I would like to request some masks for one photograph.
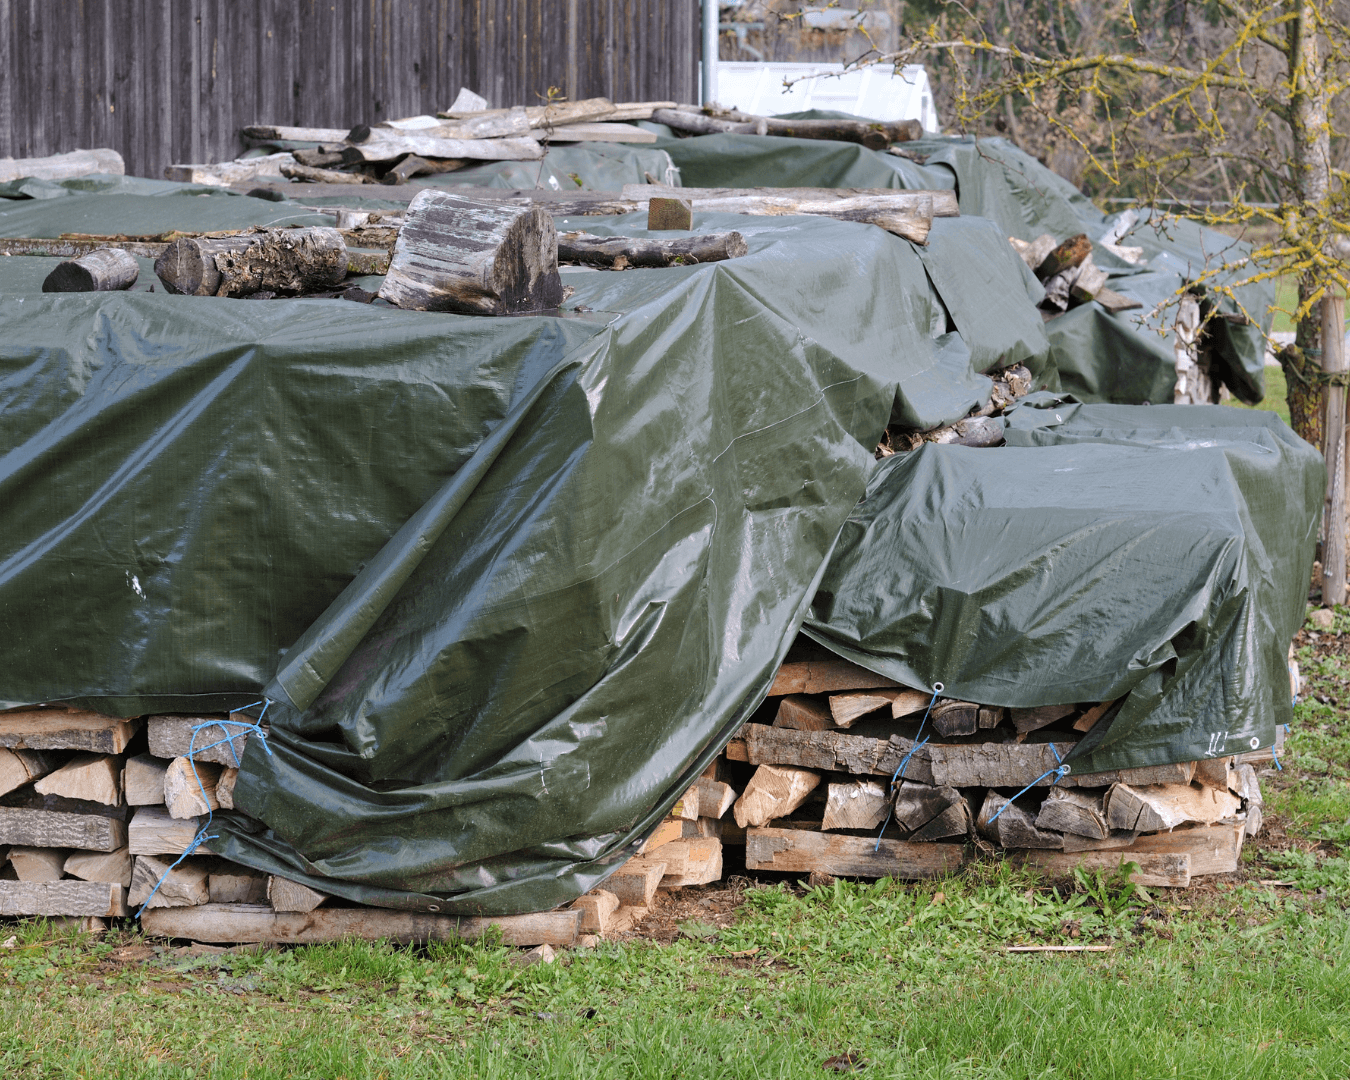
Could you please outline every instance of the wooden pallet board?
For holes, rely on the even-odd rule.
[[[512,946],[573,945],[580,930],[582,911],[573,909],[512,916],[486,917],[462,917],[371,908],[320,908],[304,913],[282,913],[260,905],[207,904],[202,906],[146,910],[140,922],[144,931],[153,936],[184,938],[207,943],[275,943],[312,944],[351,938],[366,940],[388,940],[403,944],[474,939],[497,927],[504,943]]]
[[[876,878],[887,877],[914,879],[931,877],[955,871],[966,861],[964,846],[958,844],[914,843],[882,839],[879,844],[872,838],[768,827],[748,829],[746,833],[746,866],[748,870],[768,870],[807,873],[814,871],[832,875]]]
[[[1131,881],[1144,886],[1182,888],[1189,886],[1192,874],[1189,854],[1163,853],[1148,853],[1123,849],[1105,851],[1090,851],[1075,853],[1039,850],[1008,851],[1010,861],[1037,866],[1052,876],[1069,876],[1075,868],[1113,873],[1125,863],[1134,862],[1140,869],[1131,875]]]

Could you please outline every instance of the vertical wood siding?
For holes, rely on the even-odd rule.
[[[0,0],[0,157],[40,156],[88,147],[110,147],[122,153],[129,173],[160,177],[167,163],[227,160],[245,149],[237,134],[247,124],[342,127],[447,108],[462,85],[484,95],[493,106],[539,103],[552,89],[571,98],[695,101],[698,93],[699,0]]]

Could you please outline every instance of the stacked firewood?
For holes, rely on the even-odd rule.
[[[1062,765],[1080,738],[1111,712],[1113,702],[1012,709],[986,706],[910,689],[819,650],[814,658],[787,662],[778,671],[767,701],[627,864],[586,899],[587,923],[599,933],[626,928],[643,917],[659,889],[715,881],[722,872],[723,847],[743,847],[746,871],[784,871],[820,882],[839,876],[921,878],[952,872],[973,859],[992,853],[1063,876],[1077,867],[1113,873],[1130,862],[1134,882],[1183,888],[1198,876],[1236,871],[1244,839],[1260,831],[1262,798],[1254,766],[1272,760],[1270,749],[1232,753],[1221,743],[1206,760],[1086,774]],[[1299,676],[1291,660],[1291,684]]]
[[[1043,284],[1046,293],[1040,304],[1049,318],[1074,306],[1095,301],[1108,311],[1115,313],[1142,307],[1140,302],[1106,288],[1108,273],[1096,266],[1093,260],[1092,243],[1086,234],[1081,233],[1059,242],[1050,234],[1043,234],[1030,243],[1010,236],[1010,244]],[[1125,249],[1106,243],[1107,250],[1133,252],[1140,249]]]

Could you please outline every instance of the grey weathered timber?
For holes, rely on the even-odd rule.
[[[595,142],[637,144],[650,144],[658,141],[658,134],[624,123],[593,122],[589,123],[576,123],[534,132],[535,137],[554,143]]]
[[[1077,868],[1114,872],[1126,863],[1134,862],[1139,869],[1130,875],[1130,882],[1146,886],[1185,888],[1191,884],[1190,856],[1186,854],[1155,854],[1124,851],[1097,851],[1070,853],[1050,851],[1031,850],[1008,853],[1010,860],[1022,864],[1035,865],[1050,875],[1067,877]]]
[[[1157,766],[1150,766],[1096,773],[1078,774],[1064,778],[1059,786],[1094,787],[1108,787],[1115,783],[1125,783],[1137,786],[1142,785],[1173,783],[1187,784],[1192,780],[1196,765],[1195,761]]]
[[[386,185],[405,185],[410,178],[420,175],[433,175],[455,171],[463,167],[467,162],[463,159],[427,159],[414,154],[409,154],[385,174],[379,181]]]
[[[661,109],[653,111],[652,120],[688,134],[735,133],[854,142],[873,150],[883,150],[892,142],[912,141],[922,136],[922,126],[918,121],[874,122],[839,119],[796,120],[745,114],[735,111],[724,111],[714,115],[683,109]]]
[[[480,938],[495,926],[505,944],[522,947],[548,944],[553,946],[574,945],[579,929],[582,912],[573,909],[521,915],[476,918],[396,911],[373,908],[322,908],[306,913],[278,913],[267,907],[238,904],[209,904],[195,907],[147,910],[140,923],[146,934],[211,943],[271,943],[314,944],[350,938],[365,940],[388,940],[401,944],[422,944],[435,941],[453,941]]]
[[[84,292],[125,290],[135,284],[140,270],[136,258],[125,250],[114,248],[104,248],[57,265],[43,282],[42,292]]]
[[[128,914],[124,888],[121,884],[72,880],[63,880],[54,882],[32,883],[13,881],[0,881],[0,916],[83,916],[120,917]]]
[[[1104,287],[1098,289],[1093,299],[1110,313],[1116,314],[1135,309],[1140,309],[1144,306],[1142,301],[1129,297]]]
[[[1020,734],[1040,729],[1075,712],[1076,706],[1063,704],[1021,709],[1015,708],[1010,710],[1012,723]]]
[[[560,263],[593,266],[606,269],[654,268],[722,261],[745,255],[749,249],[740,232],[706,234],[678,239],[651,239],[624,237],[601,237],[583,233],[566,233],[558,236],[558,259]]]
[[[728,749],[728,756],[736,759],[735,743],[740,743],[745,756],[739,759],[756,765],[767,764],[791,765],[803,768],[846,772],[856,775],[892,775],[912,749],[913,742],[898,735],[882,740],[831,731],[797,731],[757,724],[746,724]],[[932,775],[925,747],[913,754],[905,768],[904,777],[931,783]]]
[[[432,159],[528,161],[542,159],[545,153],[544,147],[536,140],[528,137],[489,139],[447,139],[407,132],[393,132],[383,128],[362,143],[347,143],[344,155],[351,159],[375,163],[395,160],[409,154]]]
[[[988,840],[1005,848],[1029,848],[1063,850],[1063,834],[1037,828],[1030,813],[994,791],[989,791],[979,811],[975,824],[978,832]]]
[[[72,749],[104,754],[117,754],[122,752],[141,724],[140,719],[125,720],[88,711],[59,709],[17,710],[0,715],[0,746],[12,749]]]
[[[267,899],[268,875],[229,863],[224,869],[210,873],[208,880],[210,904],[265,904]]]
[[[894,681],[844,660],[787,662],[780,667],[768,692],[768,696],[795,694],[811,694],[901,686]]]
[[[557,268],[557,234],[551,216],[537,207],[520,208],[487,202],[463,194],[426,189],[409,206],[406,223],[400,230],[380,297],[402,308],[484,315],[502,315],[553,309],[562,301],[562,287]]]
[[[838,876],[889,877],[916,879],[940,875],[958,869],[966,859],[961,845],[916,843],[882,839],[878,845],[876,839],[781,828],[751,828],[746,831],[746,868],[752,870],[768,870],[807,873],[814,871]]]
[[[1053,787],[1042,804],[1035,822],[1037,828],[1073,834],[1097,840],[1104,840],[1109,834],[1103,804],[1103,794],[1093,789],[1064,789],[1060,787]]]
[[[137,810],[123,834],[132,855],[179,855],[189,846],[198,833],[201,823],[200,819],[177,820],[171,817],[164,806],[144,806]]]
[[[115,851],[127,845],[128,825],[120,819],[93,814],[15,807],[0,807],[0,844],[34,847],[54,847],[109,852]]]
[[[935,784],[956,787],[1023,787],[1034,782],[1039,786],[1049,786],[1055,777],[1044,775],[1053,772],[1074,747],[1074,741],[1057,741],[1053,743],[988,743],[967,745],[929,744],[921,751],[931,764],[931,775]]]
[[[657,184],[626,184],[620,193],[624,199],[644,202],[654,197],[675,197],[689,200],[694,211],[714,211],[766,215],[791,214],[816,214],[848,220],[867,220],[863,217],[847,216],[851,212],[896,213],[925,213],[931,217],[960,216],[957,194],[951,189],[898,190],[890,189],[815,188],[678,188]]]
[[[964,800],[961,793],[953,787],[938,787],[906,779],[895,789],[894,802],[894,815],[896,824],[907,833],[917,832],[952,806]]]
[[[243,758],[249,735],[244,725],[252,725],[253,719],[245,714],[231,714],[231,718],[216,716],[194,716],[175,714],[148,717],[147,730],[150,754],[157,758],[168,759],[191,756],[194,760],[212,762],[230,767],[237,767]],[[200,727],[194,742],[194,727]]]
[[[19,881],[26,882],[44,882],[61,880],[64,872],[63,868],[67,855],[63,849],[44,847],[10,847],[8,855],[9,861]]]
[[[63,180],[98,174],[125,175],[124,158],[115,150],[102,148],[89,150],[77,150],[45,157],[25,158],[0,158],[0,183],[26,178],[53,180]],[[12,68],[6,78],[13,78]]]
[[[228,236],[184,238],[171,242],[155,263],[155,272],[168,291],[179,294],[205,296],[243,296],[263,291],[292,295],[334,288],[346,276],[348,263],[346,245],[341,234],[334,228],[313,227],[300,229],[267,229]]]
[[[81,880],[120,884],[129,888],[133,871],[132,857],[126,847],[110,853],[78,852],[71,853],[64,862],[64,873]]]
[[[371,136],[378,137],[380,132],[410,133],[445,139],[483,139],[522,135],[531,130],[531,119],[525,107],[518,106],[510,109],[485,111],[445,120],[434,125],[411,128],[404,126],[399,122],[385,121],[371,127]]]
[[[1136,787],[1123,783],[1111,786],[1106,795],[1105,808],[1107,821],[1112,829],[1136,830],[1147,833],[1171,828],[1186,823],[1211,823],[1234,816],[1240,809],[1240,799],[1229,791],[1188,784],[1165,784]]]
[[[60,757],[47,752],[33,750],[17,749],[12,750],[0,747],[0,795],[6,794],[34,780],[39,779],[54,770],[60,763]]]
[[[356,172],[350,172],[298,163],[291,165],[282,165],[280,169],[281,175],[291,180],[304,183],[371,184],[379,183],[375,177]]]
[[[972,833],[972,813],[969,805],[964,798],[953,803],[920,829],[910,835],[908,839],[915,842],[930,842],[957,837],[963,837]]]

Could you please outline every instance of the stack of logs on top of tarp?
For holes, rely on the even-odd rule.
[[[306,295],[372,301],[377,294],[344,283],[349,276],[384,274],[378,297],[398,307],[481,315],[510,315],[554,310],[566,298],[557,267],[568,263],[606,270],[667,267],[725,260],[745,255],[748,247],[740,232],[706,232],[671,238],[600,237],[581,231],[557,233],[554,217],[613,215],[647,211],[649,230],[692,232],[694,211],[769,216],[802,214],[872,224],[916,243],[925,243],[934,217],[959,215],[954,192],[833,189],[686,189],[647,184],[626,186],[620,194],[419,190],[405,214],[333,211],[347,227],[265,228],[237,232],[155,237],[107,237],[15,238],[0,240],[0,253],[74,256],[51,272],[43,291],[110,291],[131,288],[139,278],[136,257],[155,257],[155,272],[166,291],[176,294],[257,299]]]
[[[843,119],[789,120],[666,102],[615,103],[605,98],[555,102],[539,106],[488,109],[486,100],[464,89],[450,108],[439,113],[356,125],[350,129],[297,127],[260,124],[242,128],[242,139],[256,145],[308,143],[309,147],[211,164],[176,164],[165,167],[167,180],[223,186],[280,176],[296,182],[401,184],[416,176],[450,172],[481,161],[533,161],[545,157],[547,143],[611,143],[650,144],[659,141],[657,132],[633,126],[635,121],[651,120],[668,126],[680,135],[730,133],[783,136],[857,143],[876,150],[921,136],[919,121],[885,122]]]

